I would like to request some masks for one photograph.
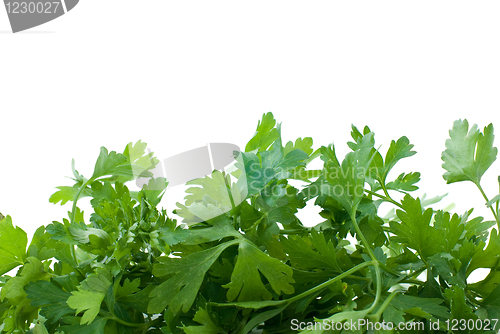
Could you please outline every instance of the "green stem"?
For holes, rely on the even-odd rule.
[[[402,209],[404,209],[402,205],[396,201],[391,198],[388,194],[385,196],[379,194],[375,192],[365,189],[365,193],[366,191],[367,193],[382,199],[395,205]],[[387,190],[384,191],[387,192]]]
[[[117,322],[123,325],[130,327],[145,327],[147,324],[148,328],[150,325],[149,323],[143,324],[134,323],[130,323],[121,319],[117,317],[110,317],[109,319]]]
[[[417,277],[425,270],[429,268],[427,267],[423,267],[407,275],[402,279],[404,280],[411,279],[415,277]]]
[[[390,201],[394,203],[395,202],[389,194],[387,189],[385,185],[385,179],[384,181],[381,185],[382,188],[386,197],[389,199],[390,199]]]
[[[374,310],[378,303],[381,297],[382,289],[382,282],[380,269],[378,260],[377,260],[374,265],[376,276],[376,293],[375,300],[367,311],[369,313]]]
[[[230,180],[227,179],[225,174],[224,176],[223,174],[224,181],[226,185],[227,190],[233,212],[233,225],[235,228],[239,228],[239,226],[237,226],[237,216],[235,212],[234,213],[235,206],[236,208],[234,201],[231,191]],[[227,175],[228,177],[230,176],[228,175]]]
[[[93,180],[91,179],[86,182],[81,186],[76,195],[73,201],[72,210],[71,214],[70,221],[72,224],[75,220],[76,210],[77,206],[77,202],[82,192]],[[77,260],[74,245],[70,245],[70,252],[76,264]]]
[[[361,242],[365,248],[368,254],[372,260],[377,262],[378,264],[378,261],[365,237],[361,231],[358,224],[355,216],[356,212],[356,208],[353,208],[351,213],[350,214],[351,220],[355,228],[357,234],[361,240]]]
[[[233,197],[231,191],[230,182],[231,181],[227,180],[226,175],[223,175],[224,181],[225,182],[228,193],[232,208],[233,210],[235,207],[235,205]]]
[[[497,217],[500,213],[499,209],[500,203],[500,201],[497,201],[496,204],[496,209]],[[498,177],[499,187],[499,194],[500,192],[500,176]]]
[[[375,256],[370,246],[365,237],[361,231],[355,217],[356,211],[356,207],[351,210],[350,216],[355,228],[356,232],[360,238],[362,243],[371,259],[375,270],[376,278],[376,295],[375,299],[373,303],[368,310],[368,313],[372,311],[376,306],[381,296],[382,288],[382,282],[380,268],[379,266],[380,264],[378,260]]]
[[[374,317],[377,321],[381,318],[380,317],[385,309],[396,295],[404,290],[395,290],[389,295],[379,309],[374,315],[373,313],[373,319]]]
[[[280,234],[287,234],[285,235],[292,234],[299,234],[304,232],[305,231],[309,231],[313,228],[304,227],[303,229],[286,229],[280,230]]]
[[[382,269],[388,273],[392,274],[392,275],[397,277],[401,275],[401,273],[393,269],[388,267],[384,264],[383,263],[379,263],[381,269]]]
[[[70,245],[70,251],[71,255],[73,258],[76,264],[78,264],[78,262],[76,256],[75,245]]]
[[[255,222],[248,230],[251,230],[257,227],[258,223],[259,225],[261,221],[265,218],[266,218],[268,213],[266,213],[261,216],[263,217],[261,217],[256,221]]]
[[[371,281],[371,279],[367,277],[362,277],[353,275],[350,275],[346,277],[352,279],[356,280]]]
[[[291,298],[282,301],[289,303],[291,303],[304,297],[310,294],[318,291],[324,288],[333,283],[351,275],[361,269],[370,265],[374,265],[376,264],[372,261],[368,261],[370,262],[364,262],[335,277],[330,279],[319,285]]]
[[[83,184],[78,191],[78,192],[73,201],[71,217],[71,223],[73,223],[75,219],[76,212],[77,202],[82,192],[91,182],[91,180],[89,180]]]
[[[121,319],[117,317],[113,314],[112,313],[101,309],[99,312],[100,315],[110,320],[116,321],[117,322],[123,325],[131,327],[141,327],[148,326],[148,328],[152,325],[149,323],[144,323],[140,324],[136,323],[130,323]]]
[[[400,283],[415,284],[419,285],[423,285],[426,283],[416,279],[406,279],[401,281],[400,282]]]
[[[489,200],[487,196],[484,191],[479,182],[474,182],[480,191],[486,202],[489,202]],[[496,213],[494,208],[492,207],[494,206],[490,206],[490,208],[497,223],[498,228],[500,231],[500,222],[499,218]]]
[[[371,261],[367,261],[357,265],[343,273],[328,280],[316,286],[293,297],[292,298],[275,301],[264,301],[260,303],[267,304],[267,306],[279,306],[285,304],[289,304],[300,299],[325,288],[331,284],[351,275],[363,268],[371,265],[375,265],[375,262]],[[243,307],[248,302],[225,303],[221,303],[209,302],[209,304],[215,305],[221,307],[231,307],[229,306]]]

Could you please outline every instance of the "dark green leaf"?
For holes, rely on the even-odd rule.
[[[87,325],[77,325],[79,324],[65,326],[61,326],[59,329],[63,331],[66,334],[104,334],[104,328],[107,322],[107,318],[98,318],[91,323]]]
[[[402,203],[403,207],[405,211],[397,210],[397,216],[401,219],[401,223],[390,221],[391,229],[396,236],[392,238],[395,242],[402,243],[415,250],[425,258],[439,252],[443,249],[443,241],[441,232],[430,224],[433,213],[433,209],[428,209],[422,212],[422,207],[419,199],[413,199],[410,195],[406,195]]]
[[[488,312],[488,318],[491,319],[500,319],[500,283],[489,295],[489,296],[483,301],[482,306],[486,308]],[[500,323],[497,323],[497,327],[495,327],[495,330],[499,331],[500,327]]]
[[[199,308],[195,314],[193,320],[201,324],[201,326],[184,326],[183,329],[186,334],[218,334],[222,332],[222,328],[216,325],[211,318],[208,312],[204,308]]]
[[[31,282],[24,289],[27,295],[27,298],[31,299],[31,305],[34,306],[42,307],[41,313],[48,321],[53,322],[58,321],[62,316],[73,313],[75,311],[69,307],[66,302],[71,295],[70,293],[64,291],[53,283],[49,281],[42,281]]]
[[[259,250],[256,246],[246,241],[239,243],[239,249],[238,258],[231,276],[231,282],[223,287],[230,289],[227,291],[227,298],[230,302],[236,299],[239,301],[264,300],[271,298],[271,294],[264,285],[260,277],[260,273],[268,280],[273,290],[278,294],[284,293],[289,294],[294,292],[294,287],[290,284],[294,282],[291,276],[293,272],[291,268],[277,259],[273,258]]]
[[[153,313],[162,313],[167,306],[175,313],[182,309],[183,312],[187,312],[193,303],[203,281],[204,276],[213,263],[226,248],[238,242],[236,241],[230,241],[213,248],[191,254],[181,258],[175,258],[163,257],[158,259],[159,263],[154,265],[153,272],[154,275],[160,277],[170,275],[174,275],[158,286],[150,293],[150,297],[153,297],[148,306],[148,312]]]

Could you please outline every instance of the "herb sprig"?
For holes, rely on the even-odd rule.
[[[238,151],[233,172],[215,171],[209,176],[191,181],[185,199],[174,212],[182,218],[182,223],[168,217],[166,210],[158,207],[168,185],[165,178],[155,178],[151,171],[159,162],[141,141],[128,144],[121,154],[102,147],[90,179],[80,174],[72,163],[74,185],[58,187],[49,202],[72,205],[67,217],[38,228],[29,244],[26,233],[19,227],[14,227],[11,216],[0,215],[0,328],[2,333],[71,334],[137,334],[141,333],[190,334],[246,334],[260,328],[265,333],[341,333],[327,327],[333,324],[364,323],[358,327],[343,326],[343,333],[362,333],[371,329],[365,323],[422,323],[425,328],[415,332],[428,333],[432,329],[436,333],[493,333],[500,328],[495,319],[500,319],[500,194],[489,198],[482,188],[482,176],[497,158],[492,123],[482,131],[475,125],[470,128],[466,119],[454,123],[442,154],[444,177],[447,183],[466,181],[474,183],[491,211],[494,220],[472,217],[472,208],[460,215],[429,207],[436,202],[413,196],[421,174],[415,171],[393,176],[390,172],[398,162],[416,154],[407,137],[392,140],[385,154],[375,147],[375,134],[366,126],[362,131],[352,126],[350,150],[342,160],[338,158],[333,144],[314,149],[312,138],[301,138],[283,144],[280,125],[270,113],[264,115],[243,153]],[[324,221],[312,227],[305,226],[296,215],[305,205],[318,205]],[[89,197],[93,212],[87,222],[77,203],[82,197]],[[471,284],[466,281],[477,268],[487,268],[490,274],[482,281]],[[138,192],[130,191],[126,185],[139,177],[150,177],[149,182]],[[395,207],[395,214],[381,218],[378,207],[385,202]],[[388,327],[371,331],[377,333],[405,333],[411,331]],[[319,157],[324,167],[319,170],[308,169],[308,164]],[[352,246],[347,239],[348,233],[359,241]],[[291,180],[301,180],[303,187],[293,186]],[[397,192],[403,195],[402,201],[392,196]],[[17,268],[16,276],[6,274]]]

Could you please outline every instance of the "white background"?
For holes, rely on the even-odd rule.
[[[492,121],[500,130],[500,43],[500,1],[225,1],[109,0],[103,1],[81,0],[80,4],[63,17],[25,32],[12,35],[5,10],[0,6],[0,212],[11,215],[15,224],[32,233],[36,227],[62,218],[70,208],[48,203],[48,199],[58,185],[70,185],[70,162],[74,157],[78,171],[89,177],[101,146],[121,152],[128,142],[146,141],[160,159],[212,142],[229,142],[243,147],[252,136],[262,114],[271,111],[282,124],[284,140],[307,136],[314,137],[315,148],[334,142],[341,157],[346,153],[351,124],[361,127],[368,125],[375,131],[377,143],[385,153],[391,140],[407,135],[418,154],[404,161],[392,176],[404,171],[421,171],[420,194],[432,196],[450,192],[442,206],[455,202],[458,214],[475,207],[477,213],[492,219],[479,192],[468,183],[444,184],[440,155],[453,120],[464,118],[483,127]],[[496,176],[500,174],[500,161],[482,179],[490,198],[499,193]],[[183,196],[182,191],[173,191],[166,194],[165,203],[170,211]],[[307,226],[321,221],[313,208],[300,216]]]

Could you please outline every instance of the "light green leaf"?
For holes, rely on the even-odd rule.
[[[51,224],[47,226],[47,232],[51,234],[51,238],[55,240],[59,240],[65,243],[73,245],[84,244],[89,244],[91,236],[94,236],[101,240],[104,245],[111,245],[112,241],[110,237],[107,232],[101,229],[88,227],[82,222],[76,222],[70,223],[64,218],[64,224],[55,221]]]
[[[146,198],[154,206],[159,204],[165,192],[168,185],[167,178],[159,177],[155,179],[151,178],[148,183],[149,184],[144,184],[141,192],[142,196]],[[140,196],[137,196],[138,201]]]
[[[122,177],[119,181],[123,183],[124,182],[146,176],[153,176],[148,171],[152,170],[160,161],[155,157],[153,152],[146,153],[147,148],[147,144],[139,140],[134,145],[131,141],[127,146],[122,154],[127,158],[125,166],[118,166],[119,170],[118,174],[122,175]],[[155,188],[159,186],[161,182],[156,181]]]
[[[112,283],[112,277],[109,271],[99,267],[95,272],[88,275],[86,279],[82,281],[77,291],[72,291],[72,296],[69,297],[67,301],[68,306],[76,310],[76,314],[85,311],[80,321],[80,325],[90,324],[98,314],[102,303]]]
[[[401,173],[394,181],[387,183],[386,187],[388,190],[409,191],[413,191],[418,190],[418,186],[414,185],[420,180],[420,173],[416,172],[411,172],[413,173],[404,174],[406,173]]]
[[[31,241],[27,254],[29,256],[37,257],[40,260],[44,260],[49,259],[55,256],[56,252],[55,246],[56,248],[57,241],[51,238],[51,235],[45,231],[45,227],[41,225],[36,231]]]
[[[49,202],[55,204],[62,202],[59,204],[63,205],[69,201],[74,201],[80,189],[81,185],[78,183],[71,187],[67,186],[63,186],[55,187],[59,190],[52,194],[49,199]],[[80,193],[79,198],[91,196],[91,192],[89,188],[84,188],[82,192]]]
[[[79,289],[81,290],[85,290],[98,292],[106,294],[108,290],[112,283],[113,278],[109,270],[102,268],[97,268],[95,272],[88,275],[86,279],[81,282]]]
[[[27,262],[22,269],[19,275],[12,278],[2,287],[1,292],[1,297],[2,299],[6,298],[9,299],[9,303],[13,305],[18,305],[23,302],[26,296],[24,289],[24,287],[31,282],[35,282],[39,280],[43,280],[47,279],[51,276],[44,271],[44,267],[42,263],[36,258],[32,257],[28,257]]]
[[[252,139],[248,142],[245,148],[245,152],[248,152],[256,150],[260,151],[264,151],[279,137],[278,131],[274,128],[276,124],[276,120],[274,119],[273,115],[270,111],[269,113],[263,115],[262,120],[258,122],[256,133]]]
[[[302,138],[297,138],[294,144],[292,141],[287,142],[287,143],[284,148],[284,153],[285,155],[294,150],[295,149],[299,149],[309,155],[314,152],[313,151],[312,147],[313,143],[313,139],[310,137],[309,137]]]
[[[415,146],[410,144],[409,140],[406,136],[402,136],[404,137],[399,138],[397,142],[392,140],[389,148],[386,154],[382,175],[382,181],[386,181],[385,180],[389,172],[395,165],[399,160],[412,156],[417,153],[411,149]]]
[[[479,184],[481,178],[484,173],[496,159],[498,150],[493,145],[494,136],[493,131],[493,125],[491,124],[484,128],[484,132],[482,134],[475,123],[470,129],[467,120],[458,120],[454,122],[453,127],[449,132],[450,138],[446,140],[446,150],[442,152],[441,158],[444,162],[442,166],[446,171],[443,176],[447,183],[453,183],[468,180],[473,182]]]
[[[105,147],[101,147],[99,156],[95,165],[93,174],[90,180],[90,182],[108,175],[107,181],[117,181],[122,183],[141,177],[152,177],[152,173],[147,172],[156,166],[159,161],[154,157],[152,152],[147,154],[145,152],[146,148],[146,144],[139,141],[135,144],[129,143],[126,147],[123,154],[113,151],[108,153],[108,151]]]
[[[2,275],[18,266],[23,264],[26,258],[27,234],[19,227],[14,228],[13,226],[11,217],[7,215],[4,219],[0,220],[0,275]]]
[[[125,164],[128,158],[122,154],[118,153],[114,151],[108,153],[108,151],[105,147],[101,147],[99,156],[97,160],[95,165],[93,174],[91,178],[92,181],[104,176],[110,176],[114,174],[117,170],[119,166]]]
[[[73,291],[71,296],[68,298],[67,303],[69,307],[76,310],[76,315],[84,311],[85,311],[81,319],[80,325],[90,324],[95,318],[99,312],[100,308],[105,296],[105,293],[93,291],[85,290],[78,291]]]
[[[49,333],[47,329],[43,323],[38,323],[33,327],[32,332],[34,334],[49,334]]]
[[[189,194],[185,198],[185,204],[176,203],[179,208],[175,213],[184,218],[183,222],[188,224],[206,221],[219,216],[231,210],[242,202],[247,197],[246,189],[240,189],[238,184],[231,182],[231,176],[216,170],[211,175],[189,181],[185,184],[192,186],[185,191]]]
[[[496,203],[500,201],[500,194],[499,194],[495,196],[490,200],[486,203],[487,208],[488,207],[490,207]]]

